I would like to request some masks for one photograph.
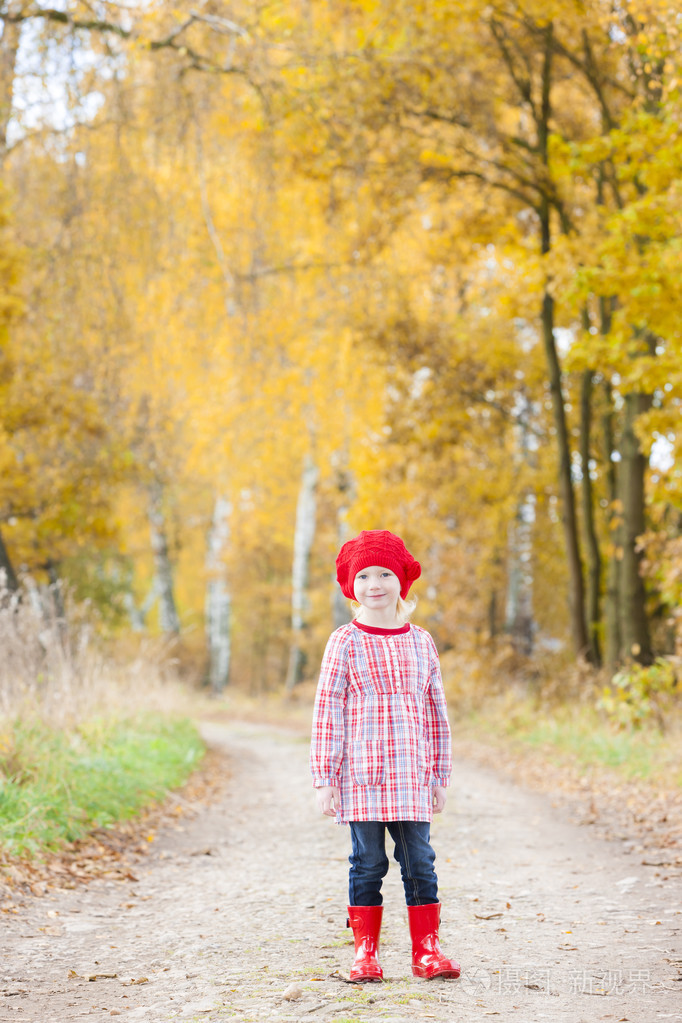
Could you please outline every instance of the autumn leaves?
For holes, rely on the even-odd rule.
[[[233,631],[233,676],[255,689],[281,684],[289,658],[290,601],[296,510],[304,470],[316,473],[316,520],[304,596],[297,596],[296,658],[315,657],[329,627],[330,563],[345,525],[428,536],[420,611],[443,643],[481,644],[509,632],[520,649],[565,642],[597,664],[671,651],[675,630],[668,613],[678,602],[679,479],[675,474],[680,354],[678,28],[657,0],[607,10],[603,4],[438,2],[331,2],[254,12],[250,4],[228,12],[239,33],[203,21],[188,23],[171,47],[119,47],[115,77],[95,31],[76,30],[79,44],[96,55],[87,85],[104,98],[91,123],[68,132],[28,134],[6,159],[4,177],[10,191],[3,282],[6,359],[3,375],[1,530],[13,566],[62,576],[143,623],[155,598],[168,628],[194,628],[198,654],[206,588],[222,594],[224,630]],[[209,556],[215,508],[231,508],[224,546]],[[145,38],[169,39],[170,11],[160,9]],[[66,30],[43,21],[36,31],[64,46]],[[648,465],[653,443],[667,455]]]

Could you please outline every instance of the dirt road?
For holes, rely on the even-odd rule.
[[[205,725],[206,738],[229,752],[231,780],[223,797],[178,830],[167,829],[135,868],[136,882],[96,881],[86,887],[33,900],[17,914],[2,916],[0,1021],[52,1023],[86,1018],[100,1022],[119,1015],[126,1021],[296,1021],[404,1023],[420,1020],[469,1021],[491,1016],[528,1023],[615,1021],[642,1023],[682,1019],[682,878],[666,874],[665,866],[646,866],[631,844],[604,841],[570,821],[570,814],[545,796],[529,792],[470,762],[458,762],[448,805],[433,827],[443,911],[442,946],[463,965],[460,981],[422,981],[411,977],[407,923],[396,863],[386,880],[382,959],[387,982],[381,985],[350,986],[341,976],[350,966],[352,942],[345,925],[348,830],[317,814],[307,771],[306,739],[264,725]]]

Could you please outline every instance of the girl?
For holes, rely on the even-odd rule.
[[[377,958],[382,914],[382,881],[390,866],[385,850],[386,829],[394,843],[406,897],[412,945],[412,973],[420,977],[459,977],[461,967],[441,953],[438,936],[440,913],[429,828],[433,813],[442,811],[451,772],[450,732],[437,652],[429,632],[406,621],[414,605],[404,603],[411,585],[421,575],[421,568],[399,537],[385,530],[364,531],[343,545],[336,561],[338,581],[345,596],[358,603],[356,619],[332,633],[324,655],[314,709],[310,764],[320,809],[325,814],[350,825],[352,849],[350,860],[348,921],[355,938],[355,959],[349,978],[355,981],[381,981],[383,974]]]

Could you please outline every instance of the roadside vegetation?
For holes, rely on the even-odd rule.
[[[102,833],[163,801],[168,792],[183,785],[202,760],[205,751],[192,718],[202,715],[273,722],[299,733],[307,741],[315,678],[293,690],[271,691],[256,699],[237,684],[210,700],[180,672],[175,648],[161,639],[118,637],[115,642],[104,639],[92,607],[69,602],[59,590],[27,587],[20,598],[6,594],[0,610],[0,643],[4,655],[0,664],[0,863],[38,860],[96,832]],[[569,786],[584,777],[609,779],[609,785],[644,785],[671,793],[682,788],[682,716],[673,657],[646,667],[634,664],[613,676],[555,657],[527,659],[515,654],[510,644],[484,656],[452,650],[443,653],[442,665],[455,737],[455,753],[477,755],[501,766],[524,762],[550,787]]]
[[[599,713],[597,709],[588,705],[563,705],[550,709],[538,710],[535,698],[517,697],[495,699],[485,712],[474,712],[464,721],[464,731],[475,732],[482,741],[503,741],[541,752],[555,763],[570,761],[585,767],[597,766],[617,770],[624,778],[643,780],[671,787],[682,787],[682,722],[678,714],[672,721],[668,730],[662,731],[655,725],[623,728],[616,727]]]
[[[462,660],[450,652],[443,657],[443,669],[454,729],[458,737],[504,748],[519,755],[534,754],[552,765],[591,771],[603,769],[626,781],[638,781],[669,790],[682,788],[682,705],[676,671],[679,667],[674,658],[662,659],[647,668],[635,663],[611,676],[584,665],[566,664],[554,659],[529,664],[508,650],[495,661]]]
[[[133,816],[141,809],[163,798],[169,790],[180,786],[201,760],[203,748],[195,726],[185,719],[167,720],[158,715],[144,714],[113,721],[95,719],[65,730],[52,728],[43,721],[18,722],[3,737],[2,765],[3,777],[0,792],[0,825],[3,853],[21,858],[31,857],[58,850],[64,843],[81,839],[91,830],[105,828]]]
[[[53,591],[34,591],[32,600],[6,600],[0,612],[0,639],[4,655],[0,671],[0,858],[31,859],[53,852],[97,829],[107,829],[165,798],[167,792],[183,784],[202,759],[204,749],[196,727],[188,718],[189,700],[179,687],[169,649],[147,642],[136,650],[119,648],[119,657],[94,634],[90,610],[64,604]]]

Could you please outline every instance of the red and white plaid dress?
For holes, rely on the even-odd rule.
[[[340,792],[340,806],[337,810],[337,823],[359,820],[390,821],[432,821],[432,785],[448,786],[451,770],[451,737],[437,651],[429,632],[410,623],[398,630],[378,629],[352,622],[332,632],[323,657],[314,710],[310,763],[314,786],[338,785]]]

